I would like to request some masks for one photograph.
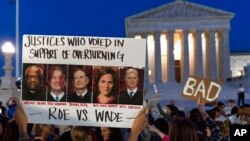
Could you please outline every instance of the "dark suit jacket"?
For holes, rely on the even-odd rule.
[[[119,104],[135,105],[143,105],[143,91],[138,89],[134,94],[132,98],[132,100],[130,97],[127,91],[128,90],[123,90],[120,95],[119,98]]]
[[[47,95],[47,101],[56,101],[52,96],[50,93],[50,91]],[[64,94],[64,96],[60,99],[61,100],[57,102],[66,102],[66,94]]]
[[[26,100],[39,101],[46,101],[46,96],[45,91],[41,90],[36,91],[35,93],[31,93],[30,91],[26,90],[25,89],[22,93],[22,100]]]
[[[66,101],[71,102],[86,103],[91,103],[91,92],[90,91],[86,91],[88,92],[83,96],[85,97],[79,97],[76,92],[74,92],[68,95],[68,100]]]

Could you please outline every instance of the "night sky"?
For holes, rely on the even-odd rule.
[[[23,34],[35,34],[60,35],[94,36],[117,37],[125,37],[125,17],[127,17],[173,1],[175,0],[19,0],[20,22],[20,42]],[[250,16],[250,8],[249,10],[250,1],[248,0],[241,1],[237,0],[188,0],[188,1],[235,13],[235,16],[231,22],[230,41],[230,50],[232,53],[239,52],[250,52],[250,39],[249,41],[250,34],[249,30]],[[2,46],[5,41],[10,41],[15,45],[15,9],[16,3],[10,2],[15,0],[0,0],[0,45]],[[0,59],[0,67],[4,66],[3,59]],[[0,77],[4,74],[0,69]],[[0,58],[4,58],[1,52],[0,54]]]

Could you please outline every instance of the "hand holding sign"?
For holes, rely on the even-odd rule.
[[[197,106],[200,112],[201,113],[205,113],[205,110],[204,105],[205,107],[204,103],[201,102],[201,98],[199,97],[197,101]]]

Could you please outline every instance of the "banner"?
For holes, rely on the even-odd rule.
[[[94,126],[121,127],[130,128],[135,117],[142,108],[144,98],[143,94],[144,86],[144,73],[146,49],[146,39],[122,38],[98,37],[71,36],[35,35],[23,35],[23,75],[21,101],[27,114],[30,123],[52,124],[73,125]]]

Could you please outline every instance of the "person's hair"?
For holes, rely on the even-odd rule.
[[[115,92],[117,88],[117,77],[116,73],[113,69],[109,67],[104,67],[106,68],[102,68],[97,75],[95,83],[95,88],[94,92],[96,95],[97,96],[100,92],[98,86],[98,84],[100,80],[103,75],[110,74],[112,75],[113,83],[114,84],[110,93],[110,95],[111,95],[115,96]]]
[[[42,87],[43,83],[43,78],[44,80],[43,75],[43,71],[42,70],[39,66],[35,65],[31,65],[33,66],[30,66],[26,69],[25,74],[25,84],[27,84],[28,78],[27,76],[29,75],[29,71],[32,69],[37,69],[36,74],[37,72],[37,78],[39,82],[39,83],[38,87]]]
[[[176,116],[178,114],[179,110],[176,106],[172,105],[166,105],[171,111],[171,116]]]
[[[185,118],[186,116],[185,112],[181,110],[179,110],[176,116],[176,117],[180,117]]]
[[[59,82],[64,84],[61,86],[64,86],[60,88],[64,91],[65,89],[64,83],[65,79],[65,72],[63,68],[59,66],[52,66],[49,71],[48,76],[48,82],[49,80],[48,85],[50,90],[51,88],[51,87],[49,83],[51,80],[55,71],[60,71],[61,73],[62,80],[64,82],[61,82],[61,81]]]
[[[38,74],[38,77],[42,78],[43,74],[43,71],[42,70],[39,66],[35,65],[31,65],[33,66],[29,66],[26,70],[25,72],[25,76],[27,76],[30,69],[32,68],[36,68],[37,69],[36,73]]]
[[[136,69],[131,68],[127,70],[126,71],[126,75],[124,76],[130,75],[128,74],[133,73],[137,74],[138,78],[139,77],[138,72]]]
[[[4,132],[2,133],[3,135],[2,141],[18,141],[19,137],[19,131],[18,126],[14,120],[12,120],[8,121],[8,122]]]
[[[42,134],[42,130],[40,126],[42,124],[36,124],[33,126],[33,130],[34,136],[41,136]]]
[[[202,117],[201,113],[199,112],[198,108],[194,108],[188,113],[190,113],[189,118],[190,121],[202,121],[203,120]]]
[[[71,137],[73,141],[89,141],[87,140],[88,138],[88,129],[87,131],[86,127],[80,126],[76,126],[72,128],[71,133]]]
[[[221,111],[218,107],[214,107],[212,110],[216,112],[221,112]]]
[[[75,67],[77,68],[74,68],[72,72],[74,72],[72,74],[72,78],[74,81],[74,76],[75,72],[80,71],[84,72],[86,77],[88,77],[86,72],[83,68],[79,67]]]
[[[169,137],[170,141],[199,141],[198,136],[195,130],[195,129],[192,124],[188,119],[184,118],[176,118],[170,123],[169,130]]]
[[[154,123],[155,127],[158,129],[162,132],[166,134],[168,134],[168,130],[169,126],[167,121],[163,118],[157,118]]]
[[[226,102],[229,103],[235,103],[233,99],[230,99]]]
[[[219,101],[217,104],[218,107],[222,106],[225,107],[225,104]]]
[[[218,126],[220,127],[221,133],[224,139],[229,137],[230,135],[230,129],[231,121],[228,119],[223,122],[215,121]]]
[[[82,68],[81,67],[77,67],[73,69],[71,76],[72,76],[71,79],[72,83],[74,83],[74,76],[77,71],[80,71],[85,73],[85,78],[86,76],[88,80],[89,78],[86,71]]]
[[[62,67],[58,66],[52,66],[49,71],[48,78],[48,79],[50,82],[55,71],[59,71],[62,72],[63,77],[65,80],[64,76],[65,78],[65,73]]]
[[[213,109],[209,109],[211,110],[206,111],[209,116],[214,120],[216,115],[215,111]]]
[[[206,130],[205,130],[207,126],[204,120],[203,119],[201,114],[199,110],[197,109],[199,108],[193,108],[190,112],[189,120],[192,122],[193,126],[195,129],[199,139],[202,140],[204,140],[206,137]]]

